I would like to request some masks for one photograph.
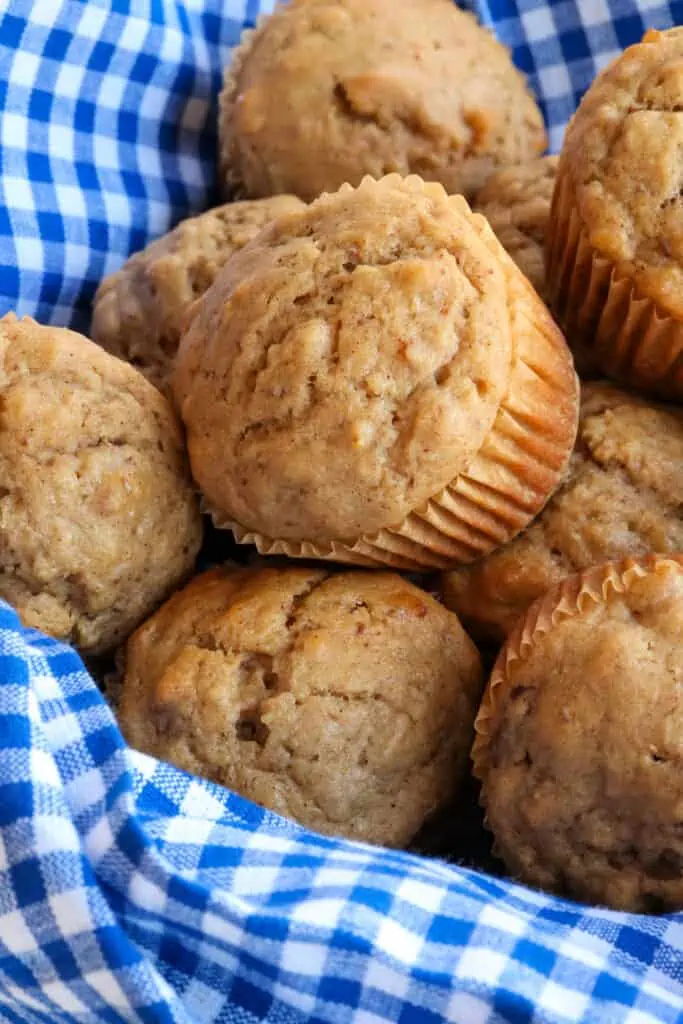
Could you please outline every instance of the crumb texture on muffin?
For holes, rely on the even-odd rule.
[[[136,370],[116,359],[85,338],[67,329],[40,326],[31,320],[6,316],[0,322],[0,596],[16,607],[23,621],[91,652],[115,646],[148,614],[191,569],[201,541],[201,518],[189,476],[181,428],[168,402]]]
[[[569,126],[558,168],[548,229],[546,288],[554,314],[570,341],[579,373],[585,377],[601,374],[653,396],[680,401],[683,397],[683,210],[680,187],[683,128],[680,111],[683,100],[683,30],[675,29],[665,32],[647,31],[642,43],[629,48],[594,80]]]
[[[648,33],[641,44],[630,47],[595,79],[568,128],[561,157],[559,175],[566,175],[571,189],[570,204],[576,209],[590,247],[613,264],[619,274],[628,276],[635,283],[639,292],[655,300],[665,311],[680,320],[683,316],[683,208],[680,191],[683,147],[683,124],[680,113],[683,96],[683,28]]]
[[[176,594],[130,639],[119,715],[127,739],[135,747],[218,782],[267,807],[319,831],[389,845],[405,845],[418,830],[427,815],[452,795],[465,768],[482,681],[479,656],[455,617],[424,592],[394,574],[357,572],[336,574],[302,568],[208,571]]]
[[[504,274],[499,263],[439,187],[396,176],[324,197],[283,224],[275,223],[230,260],[201,305],[181,344],[173,383],[186,428],[194,475],[210,506],[269,536],[293,539],[343,540],[401,523],[411,510],[444,488],[462,470],[485,439],[507,385],[512,349]]]
[[[174,377],[175,398],[186,426],[192,470],[216,523],[271,551],[300,556],[303,544],[315,544],[312,557],[361,558],[408,568],[459,564],[506,540],[524,527],[553,490],[570,454],[577,426],[577,383],[567,346],[541,301],[498,242],[482,216],[472,214],[463,197],[448,197],[440,185],[392,175],[322,197],[303,211],[269,227],[228,262],[198,308],[181,342]]]
[[[165,391],[170,390],[168,380],[185,319],[192,304],[206,291],[229,256],[247,243],[271,220],[301,208],[301,201],[292,196],[283,195],[264,200],[229,203],[183,221],[171,231],[128,259],[122,268],[102,281],[95,296],[91,336],[111,353],[133,364],[153,383]]]
[[[444,575],[443,588],[445,601],[477,635],[488,639],[501,640],[533,601],[566,576],[605,561],[650,554],[683,551],[683,413],[674,406],[654,404],[606,384],[584,384],[577,442],[566,478],[535,521],[518,537],[479,561]]]
[[[545,297],[545,249],[547,229],[558,161],[558,156],[547,156],[518,165],[504,168],[492,176],[474,200],[474,209],[485,216],[498,239],[541,297]]]
[[[402,0],[399,13],[391,0],[302,0],[280,7],[242,40],[226,72],[220,115],[221,162],[227,185],[254,197],[289,191],[309,201],[348,182],[356,186],[367,173],[377,178],[391,172],[420,174],[426,180],[438,180],[452,193],[474,194],[497,168],[541,155],[547,142],[540,111],[507,50],[470,15],[445,0]]]
[[[590,902],[637,912],[675,910],[683,907],[683,720],[681,631],[683,627],[683,562],[679,559],[651,558],[594,569],[554,589],[516,630],[501,653],[479,713],[474,757],[476,770],[483,780],[483,801],[498,848],[511,872],[531,884]]]

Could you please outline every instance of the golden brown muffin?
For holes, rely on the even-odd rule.
[[[559,480],[570,454],[576,430],[577,386],[569,351],[543,304],[503,250],[483,218],[472,214],[462,197],[448,197],[441,186],[395,175],[378,182],[367,178],[356,191],[348,186],[273,224],[230,260],[197,308],[179,348],[174,379],[175,396],[186,426],[193,473],[218,526],[230,527],[240,541],[254,541],[262,552],[407,568],[444,567],[472,559],[513,536],[539,510]]]
[[[563,582],[533,606],[508,639],[491,676],[476,723],[477,737],[473,751],[475,772],[482,781],[482,801],[499,851],[511,872],[525,882],[593,903],[635,912],[683,909],[683,647],[683,556],[649,557],[594,568]]]
[[[606,561],[649,554],[683,551],[683,411],[671,406],[656,405],[605,384],[583,385],[578,438],[565,481],[529,528],[511,542],[471,565],[443,575],[443,595],[447,605],[482,639],[501,640],[535,599],[568,575]]]
[[[558,161],[557,156],[547,156],[522,164],[505,168],[493,175],[478,194],[474,203],[475,210],[485,216],[498,239],[541,297],[545,298],[545,251],[546,234]]]
[[[130,639],[119,715],[124,733],[132,746],[229,787],[264,806],[322,832],[396,847],[408,843],[428,814],[452,796],[465,769],[482,683],[479,656],[454,615],[425,593],[394,574],[361,572],[337,574],[303,568],[211,570],[177,593]]]
[[[413,173],[443,183],[449,192],[472,195],[498,167],[539,156],[547,146],[542,117],[521,73],[514,66],[506,49],[450,0],[402,0],[398,12],[394,0],[296,0],[261,21],[256,31],[245,34],[226,72],[219,124],[222,168],[227,190],[237,189],[254,198],[289,191],[309,201],[348,182],[356,186],[365,175],[380,177],[390,172]]]
[[[24,623],[75,644],[88,653],[106,650],[121,640],[189,573],[201,542],[201,517],[188,472],[181,428],[167,400],[136,371],[77,333],[9,315],[0,320],[0,596],[16,607]]]
[[[683,201],[680,190],[683,146],[683,28],[662,32],[648,31],[641,44],[631,47],[598,76],[586,94],[567,131],[559,166],[548,234],[548,288],[552,306],[575,351],[579,373],[589,373],[598,368],[612,378],[664,397],[683,398]]]
[[[229,256],[248,242],[272,219],[302,207],[301,200],[284,195],[265,200],[229,203],[182,222],[171,231],[128,259],[121,269],[103,280],[96,294],[91,332],[93,339],[113,354],[132,363],[161,390],[170,392],[168,377],[176,352],[185,316],[192,303],[206,291]]]

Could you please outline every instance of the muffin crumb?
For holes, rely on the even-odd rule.
[[[453,795],[465,767],[481,685],[481,661],[456,618],[428,595],[397,576],[385,573],[330,573],[319,569],[209,570],[171,598],[130,640],[119,715],[124,732],[131,745],[227,786],[270,809],[323,832],[389,845],[406,845],[430,813]]]
[[[31,319],[8,315],[0,320],[0,461],[3,485],[0,497],[0,595],[17,609],[24,623],[63,639],[94,655],[118,644],[190,572],[201,542],[201,516],[188,471],[181,427],[167,401],[137,371],[106,353],[86,338],[64,328],[41,326]]]
[[[399,18],[392,0],[307,0],[280,6],[252,32],[245,33],[226,71],[219,122],[221,163],[226,192],[256,197],[289,191],[309,201],[348,182],[357,186],[366,174],[378,178],[392,172],[439,181],[453,194],[473,195],[499,167],[539,156],[547,146],[543,119],[522,74],[516,69],[507,50],[470,15],[444,0],[402,0]]]

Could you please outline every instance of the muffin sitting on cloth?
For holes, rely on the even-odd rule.
[[[187,469],[182,432],[169,403],[138,372],[78,334],[62,328],[42,327],[33,321],[9,315],[0,320],[0,596],[16,608],[24,623],[72,643],[88,654],[105,650],[120,642],[191,571],[201,540],[201,517]]]
[[[394,574],[357,572],[334,575],[314,569],[211,570],[174,595],[129,641],[119,714],[123,731],[132,746],[225,785],[264,806],[322,832],[393,846],[403,846],[417,833],[426,816],[452,796],[465,770],[482,684],[480,657],[455,617],[425,593]]]
[[[557,156],[547,156],[530,162],[506,168],[493,175],[475,198],[474,209],[485,216],[500,242],[542,298],[546,298],[545,273],[545,250],[547,229],[558,161]]]
[[[292,196],[278,196],[267,200],[227,204],[182,222],[170,232],[130,258],[121,269],[103,280],[96,293],[91,332],[94,339],[111,353],[132,363],[153,383],[165,392],[170,390],[168,380],[187,311],[194,301],[205,292],[228,257],[249,241],[273,218],[301,208],[303,204]]]
[[[683,411],[672,406],[656,405],[605,384],[583,385],[578,439],[566,479],[531,526],[513,541],[471,565],[444,575],[444,600],[478,637],[500,640],[534,600],[568,575],[606,561],[652,553],[683,552]]]
[[[559,165],[549,227],[547,279],[551,304],[575,351],[581,375],[598,370],[626,384],[668,398],[683,399],[683,199],[681,192],[683,140],[683,27],[664,32],[648,31],[641,44],[631,47],[598,76],[586,94],[567,131]]]
[[[542,116],[520,72],[514,66],[506,49],[450,0],[401,0],[398,10],[394,0],[295,0],[261,21],[257,31],[245,34],[228,67],[221,99],[220,130],[222,168],[227,188],[255,198],[287,191],[309,201],[348,182],[357,186],[365,175],[380,177],[390,172],[419,174],[426,180],[440,181],[450,193],[474,194],[499,167],[535,158],[545,150],[546,142]]]
[[[239,540],[254,541],[262,552],[410,568],[443,567],[469,560],[506,541],[527,524],[559,482],[575,439],[577,412],[577,384],[568,348],[541,301],[503,250],[483,218],[472,214],[462,197],[448,197],[441,186],[394,175],[378,182],[367,178],[357,190],[346,187],[267,227],[258,237],[230,259],[199,304],[180,345],[173,383],[186,430],[193,473],[217,525],[231,527]]]
[[[633,912],[674,911],[683,909],[683,586],[683,558],[651,557],[595,568],[565,581],[534,605],[512,633],[498,659],[477,718],[473,760],[476,774],[482,781],[482,802],[499,851],[511,872],[525,882],[575,898]]]

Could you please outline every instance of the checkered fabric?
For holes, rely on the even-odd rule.
[[[223,1022],[408,1024],[588,1021],[642,1023],[683,1021],[683,915],[647,918],[590,910],[455,866],[315,836],[217,787],[128,750],[98,690],[71,649],[21,628],[11,608],[0,603],[0,1020],[11,1022]],[[267,5],[229,0],[5,0],[0,5],[0,314],[12,308],[49,322],[87,326],[90,299],[100,277],[183,216],[214,201],[215,101],[222,66],[241,31]],[[507,43],[539,94],[556,149],[568,116],[597,68],[648,27],[683,22],[683,0],[470,0],[469,5]]]

